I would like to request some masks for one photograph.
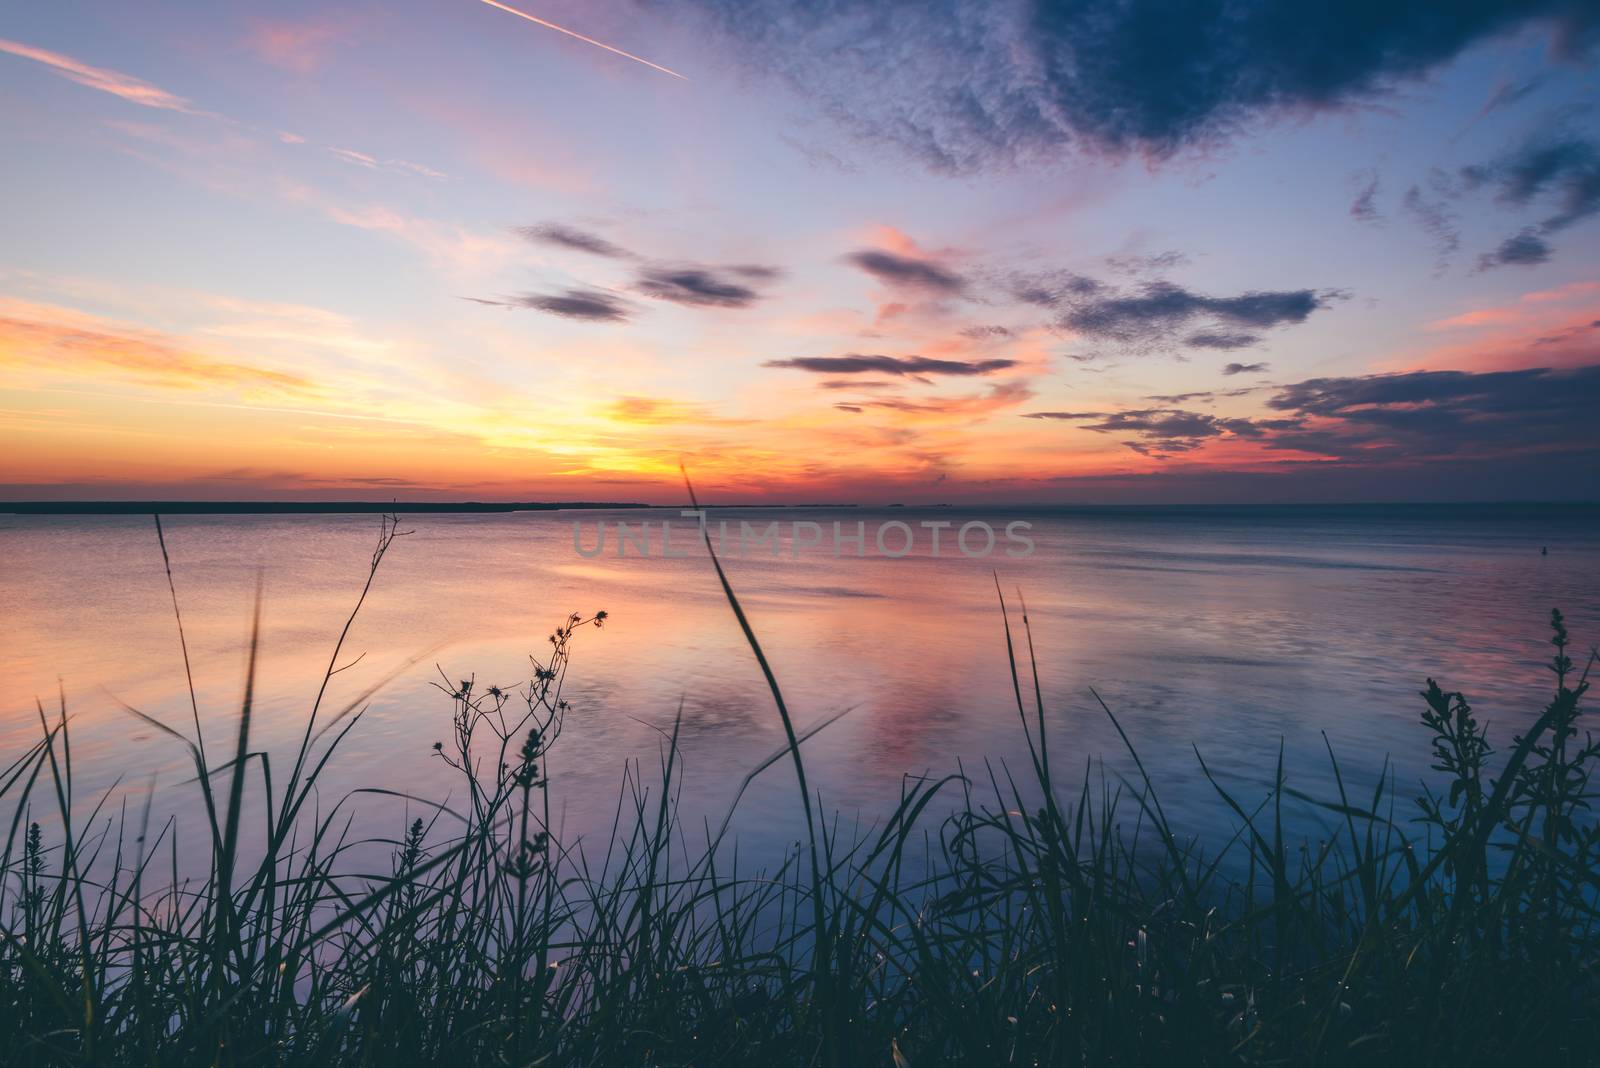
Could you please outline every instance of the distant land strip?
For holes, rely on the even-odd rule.
[[[1403,519],[1424,520],[1600,521],[1600,501],[1457,501],[1423,502],[1103,504],[1019,503],[971,504],[932,503],[868,505],[851,502],[772,503],[752,502],[701,503],[705,511],[787,511],[865,509],[893,510],[901,514],[944,511],[954,508],[997,516],[1208,521],[1228,518],[1270,521]],[[590,501],[524,502],[206,501],[104,500],[0,501],[0,515],[55,516],[309,514],[489,514],[570,510],[687,509],[688,501],[675,504]]]
[[[566,509],[627,509],[652,507],[648,504],[625,502],[404,502],[330,501],[293,502],[261,501],[18,501],[0,503],[0,514],[35,515],[144,515],[263,514],[500,513],[524,511],[552,511]]]

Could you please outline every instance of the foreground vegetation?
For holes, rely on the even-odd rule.
[[[1600,1036],[1595,827],[1586,803],[1597,747],[1579,727],[1586,682],[1573,667],[1562,617],[1553,612],[1552,691],[1497,750],[1463,696],[1428,681],[1420,712],[1437,777],[1417,802],[1395,797],[1387,775],[1369,795],[1351,797],[1335,760],[1336,797],[1311,800],[1292,788],[1281,762],[1266,798],[1238,798],[1211,779],[1237,825],[1205,850],[1170,821],[1131,744],[1132,780],[1059,797],[1027,625],[1004,629],[1028,767],[980,766],[940,781],[908,780],[899,806],[868,834],[845,840],[805,784],[805,731],[794,725],[752,629],[718,564],[717,574],[771,689],[788,744],[750,774],[788,765],[809,837],[778,871],[741,872],[726,828],[680,826],[672,803],[678,751],[674,732],[651,783],[631,774],[605,851],[567,849],[549,830],[568,660],[580,632],[604,624],[604,613],[564,621],[518,692],[448,680],[440,687],[453,710],[449,740],[434,747],[461,778],[460,802],[399,829],[388,872],[359,871],[347,832],[350,808],[389,793],[367,789],[319,812],[313,790],[371,692],[337,709],[323,706],[342,654],[342,635],[288,766],[252,748],[252,679],[224,756],[207,747],[196,703],[192,731],[146,719],[189,750],[209,848],[209,876],[181,881],[177,835],[135,811],[75,813],[66,708],[40,713],[41,740],[0,771],[0,814],[9,820],[0,878],[0,1062],[16,1065],[900,1065],[1595,1064]],[[1338,831],[1315,845],[1292,838],[1284,804],[1320,804]],[[386,519],[361,600],[399,531]],[[264,828],[242,828],[247,802],[266,807]]]

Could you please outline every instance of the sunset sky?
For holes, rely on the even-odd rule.
[[[681,500],[680,459],[718,501],[1134,502],[1592,498],[1600,486],[1600,118],[1595,107],[1600,20],[1588,2],[1425,4],[1230,5],[1126,3],[916,3],[506,0],[581,39],[479,0],[342,4],[59,3],[0,11],[0,490],[5,498]]]

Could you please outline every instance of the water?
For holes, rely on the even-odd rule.
[[[823,550],[728,559],[728,571],[801,724],[853,710],[805,746],[812,783],[829,809],[866,824],[892,807],[906,773],[982,772],[984,759],[1025,766],[994,582],[1027,600],[1054,760],[1067,782],[1102,755],[1110,778],[1133,770],[1091,686],[1121,718],[1178,825],[1201,834],[1222,831],[1229,817],[1199,772],[1193,749],[1239,794],[1261,797],[1281,746],[1296,786],[1326,797],[1334,790],[1322,736],[1341,757],[1347,779],[1368,787],[1390,755],[1404,805],[1427,765],[1418,694],[1428,676],[1466,692],[1503,747],[1549,696],[1547,614],[1561,606],[1581,651],[1600,638],[1600,512],[1591,507],[1444,508],[1026,511],[812,509],[715,513],[718,518],[856,524],[891,520],[1031,520],[1035,552],[1026,558],[929,555],[925,538],[907,558],[836,556]],[[681,559],[616,557],[615,539],[594,559],[574,552],[571,512],[410,517],[350,634],[328,704],[335,709],[393,671],[323,779],[324,809],[354,786],[383,786],[442,801],[461,792],[430,746],[448,738],[450,702],[432,683],[515,686],[568,612],[608,611],[606,628],[577,635],[567,693],[574,706],[549,768],[566,839],[606,834],[626,761],[639,761],[648,781],[681,706],[682,812],[692,828],[720,821],[744,774],[784,743],[771,699],[704,554],[679,527]],[[104,795],[135,807],[154,785],[156,810],[181,814],[179,841],[200,828],[184,749],[121,708],[123,702],[192,734],[179,642],[154,529],[148,517],[1,517],[0,752],[12,757],[39,732],[36,697],[53,713],[59,688],[72,715],[79,810],[87,813]],[[254,584],[263,583],[263,636],[254,747],[270,752],[281,782],[337,636],[361,588],[379,520],[374,516],[174,517],[165,521],[206,738],[214,753],[232,751]],[[780,762],[751,786],[736,821],[744,849],[773,854],[801,834],[791,769]],[[368,833],[392,835],[423,806],[361,796],[349,806]],[[674,511],[581,513],[587,545],[601,522],[677,519]],[[1306,836],[1321,834],[1312,809],[1296,813]]]

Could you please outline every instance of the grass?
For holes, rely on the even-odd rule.
[[[978,763],[938,782],[908,778],[898,805],[871,831],[846,837],[805,785],[804,730],[793,722],[751,625],[718,561],[715,571],[771,689],[787,742],[744,781],[787,760],[807,827],[806,845],[775,870],[743,871],[727,826],[686,827],[676,817],[677,734],[666,736],[652,781],[631,769],[603,852],[565,847],[549,826],[569,662],[580,635],[605,623],[604,613],[564,620],[516,692],[443,678],[452,731],[436,752],[461,780],[460,803],[396,829],[387,871],[362,871],[349,812],[398,794],[371,787],[319,811],[315,787],[373,691],[335,709],[325,706],[350,624],[339,637],[287,774],[251,741],[254,655],[229,750],[207,750],[190,684],[193,736],[131,709],[188,750],[206,837],[180,846],[169,820],[152,830],[149,813],[75,804],[67,701],[39,711],[41,739],[0,769],[0,815],[9,818],[0,872],[0,1061],[10,1065],[829,1065],[1584,1065],[1600,1058],[1597,830],[1587,808],[1598,749],[1579,724],[1587,680],[1574,669],[1562,616],[1552,613],[1551,687],[1516,736],[1494,743],[1463,697],[1429,680],[1418,707],[1435,774],[1417,802],[1399,799],[1387,774],[1369,794],[1353,797],[1330,750],[1336,797],[1311,799],[1292,787],[1281,758],[1266,798],[1235,798],[1195,756],[1235,823],[1206,846],[1172,823],[1131,742],[1133,776],[1058,794],[1025,608],[1017,631],[1000,603],[1026,767]],[[1286,827],[1285,803],[1320,805],[1338,829],[1313,847]],[[356,612],[401,530],[386,517]],[[180,879],[179,851],[209,850],[207,878]],[[240,827],[245,811],[265,811],[259,835]]]

